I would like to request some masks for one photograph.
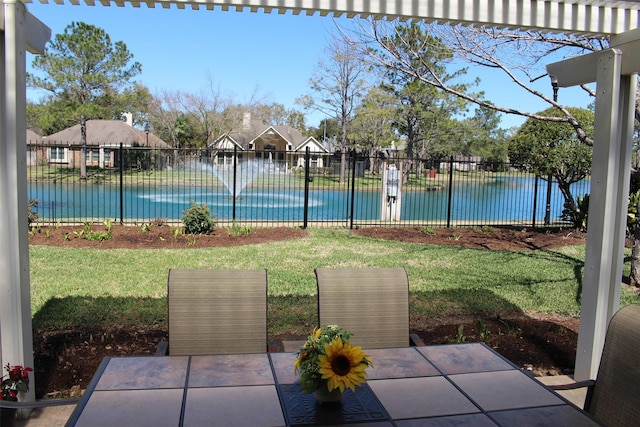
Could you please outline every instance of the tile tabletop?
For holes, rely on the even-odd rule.
[[[201,356],[123,357],[106,358],[68,421],[68,426],[243,426],[310,426],[333,425],[396,427],[427,426],[542,426],[549,425],[598,426],[590,417],[501,356],[483,343],[364,350],[374,362],[367,372],[367,382],[353,391],[347,389],[340,404],[320,405],[312,394],[301,393],[299,377],[294,372],[295,353],[242,354]]]

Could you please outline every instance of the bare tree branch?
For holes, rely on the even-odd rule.
[[[537,113],[495,104],[478,96],[461,91],[443,82],[428,63],[422,61],[419,67],[415,67],[415,59],[420,57],[419,50],[430,46],[411,44],[404,39],[402,49],[390,42],[400,36],[395,27],[408,24],[396,22],[391,23],[369,20],[367,26],[361,24],[355,31],[361,48],[370,62],[376,65],[411,75],[427,84],[480,106],[486,107],[505,114],[512,114],[545,121],[569,123],[575,130],[578,137],[584,144],[593,145],[593,141],[586,133],[580,124],[563,105],[533,87],[530,83],[535,79],[530,72],[542,68],[543,62],[549,54],[557,54],[560,49],[571,48],[571,53],[589,52],[609,45],[606,39],[593,39],[549,36],[538,33],[524,33],[480,27],[457,26],[425,24],[426,32],[442,40],[444,44],[455,52],[456,57],[468,63],[501,71],[518,87],[563,112],[563,117],[544,116]],[[525,75],[528,80],[521,79],[516,72]],[[592,90],[585,86],[585,90],[592,94]]]

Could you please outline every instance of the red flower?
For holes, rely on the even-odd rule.
[[[12,367],[9,363],[3,368],[7,371],[7,375],[2,377],[0,385],[0,400],[16,401],[19,393],[26,393],[29,389],[29,372],[33,372],[32,368],[16,365]]]

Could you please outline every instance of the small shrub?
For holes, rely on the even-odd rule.
[[[230,234],[231,235],[239,236],[248,235],[251,233],[251,227],[247,225],[242,226],[234,223]]]
[[[215,230],[216,224],[216,220],[211,214],[207,204],[198,205],[192,201],[190,207],[183,212],[183,216],[184,232],[187,234],[208,234]]]
[[[482,342],[489,343],[491,339],[490,336],[491,332],[488,326],[484,321],[484,320],[481,319],[477,321],[477,327],[479,335],[479,338]]]
[[[172,233],[175,241],[176,240],[177,242],[178,236],[182,234],[182,232],[181,228],[177,227],[173,229],[172,228]]]
[[[429,226],[425,226],[424,228],[423,226],[423,232],[424,232],[430,235],[435,235],[435,230],[434,228]]]
[[[36,211],[35,213],[34,210],[38,205],[38,200],[34,199],[29,199],[28,202],[28,225],[31,226],[31,224],[37,221],[39,217],[39,215]]]
[[[576,200],[575,207],[571,207],[566,204],[566,202],[560,218],[563,220],[570,221],[573,227],[581,231],[587,230],[589,203],[589,194],[585,194],[584,197],[577,197]]]
[[[100,232],[96,231],[91,231],[87,233],[86,232],[85,237],[86,239],[92,241],[103,241],[108,239],[112,237],[112,233],[109,231]]]

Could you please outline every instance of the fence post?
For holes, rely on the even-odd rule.
[[[232,221],[235,225],[236,217],[236,200],[237,196],[236,192],[237,184],[236,186],[237,176],[237,145],[234,145],[233,166],[233,179],[232,202]]]
[[[306,229],[308,225],[308,219],[309,197],[309,193],[310,173],[309,169],[310,161],[310,147],[306,147],[305,154],[304,169],[305,167],[304,182],[305,180],[304,187],[304,197],[303,228]]]
[[[124,223],[123,215],[124,210],[124,206],[123,175],[124,162],[123,145],[122,141],[119,145],[119,164],[120,186],[120,192],[119,196],[120,200],[120,224],[123,225]]]
[[[545,213],[545,217],[544,222],[545,226],[549,226],[550,224],[550,216],[551,204],[552,182],[552,176],[550,173],[548,176],[547,185],[546,204]]]
[[[454,157],[450,155],[449,168],[449,188],[448,195],[447,218],[447,223],[446,228],[450,228],[451,224],[452,199],[453,187],[453,173]]]
[[[354,148],[351,152],[352,165],[351,172],[351,195],[350,218],[350,229],[353,229],[354,216],[355,208],[355,186],[356,164],[356,153]]]
[[[536,226],[536,218],[537,204],[538,184],[539,177],[536,175],[534,182],[533,206],[532,221],[532,227],[535,228]]]

